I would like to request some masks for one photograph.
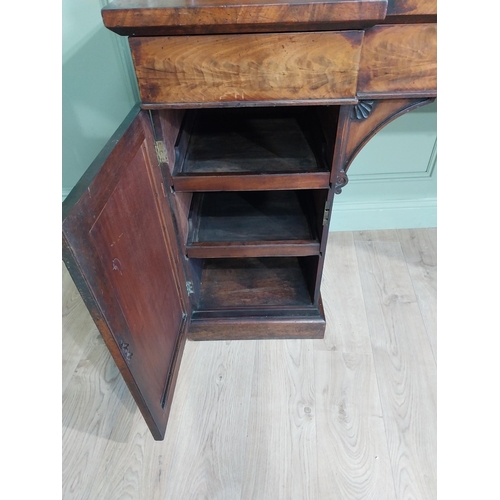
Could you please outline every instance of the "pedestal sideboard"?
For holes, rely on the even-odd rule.
[[[249,0],[117,0],[101,10],[105,27],[128,38],[142,104],[132,111],[63,203],[63,259],[155,439],[163,439],[185,340],[292,338],[322,338],[326,327],[320,288],[333,200],[348,182],[347,171],[356,154],[377,131],[399,116],[436,98],[436,2],[431,0]]]

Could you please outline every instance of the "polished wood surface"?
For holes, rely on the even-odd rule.
[[[271,339],[322,339],[325,333],[326,321],[321,311],[317,310],[309,315],[270,317],[269,315],[253,316],[226,317],[214,319],[193,317],[188,336],[189,340],[198,341],[225,341]]]
[[[102,13],[105,26],[120,35],[139,36],[144,34],[153,35],[171,35],[205,33],[229,33],[267,31],[292,31],[341,26],[348,22],[353,23],[380,20],[386,16],[387,0],[328,0],[324,1],[282,0],[250,0],[243,2],[235,0],[116,0],[103,8]]]
[[[321,129],[315,107],[299,107],[281,107],[187,110],[176,148],[172,182],[176,191],[235,191],[328,188],[329,171],[331,160],[324,154],[326,138],[332,133]]]
[[[185,336],[187,309],[181,292],[175,254],[178,253],[173,230],[172,218],[161,187],[161,174],[151,149],[152,139],[143,113],[133,112],[117,135],[111,139],[112,151],[106,158],[97,160],[89,170],[89,179],[84,177],[64,204],[63,213],[64,258],[77,284],[87,300],[95,320],[156,439],[163,438],[169,409],[167,403],[173,389],[172,376]]]
[[[424,96],[435,97],[437,92],[437,24],[416,24],[414,25],[388,25],[373,27],[366,31],[362,49],[357,94],[360,98],[379,97],[411,97]]]
[[[342,107],[339,118],[339,127],[334,160],[335,168],[332,172],[332,181],[335,185],[344,187],[348,180],[346,175],[351,164],[357,155],[372,137],[388,124],[402,115],[430,103],[435,99],[423,98],[412,99],[385,99],[360,101],[359,105]]]
[[[268,108],[220,109],[200,110],[196,112],[192,131],[186,131],[189,136],[189,145],[182,161],[176,169],[173,175],[222,174],[268,173],[313,172],[326,170],[327,166],[324,162],[318,161],[320,145],[314,144],[321,132],[314,121],[316,117],[314,112],[315,108]]]
[[[341,32],[224,35],[173,37],[133,37],[129,39],[141,98],[144,105],[159,104],[173,106],[177,104],[209,104],[213,106],[231,102],[305,101],[311,103],[328,101],[332,103],[353,101],[356,93],[356,86],[363,31],[346,31]]]
[[[212,191],[249,191],[272,190],[315,189],[329,189],[330,172],[325,171],[323,172],[289,173],[285,174],[253,174],[237,175],[223,174],[213,175],[213,174],[190,176],[177,176],[173,179],[175,190],[180,192],[187,191],[203,191],[207,192]]]
[[[436,499],[436,419],[435,364],[431,346],[436,334],[434,319],[436,300],[436,231],[432,229],[332,233],[328,244],[322,290],[328,323],[324,340],[286,340],[187,342],[164,442],[154,441],[71,279],[64,270],[63,295],[63,371],[62,494],[63,499],[150,500],[217,498],[227,500],[282,499],[296,498],[357,500]]]
[[[315,255],[319,254],[319,241],[313,224],[312,203],[312,193],[307,191],[263,191],[257,192],[203,193],[194,195],[190,221],[190,232],[186,247],[188,258],[292,256]]]
[[[427,21],[434,15],[433,22],[436,22],[437,12],[437,0],[389,0],[387,10],[387,17],[388,17],[394,20],[403,20],[407,18],[411,19],[411,22],[415,22],[415,19],[421,19]]]
[[[253,308],[308,305],[312,303],[298,258],[250,258],[246,259],[206,259],[202,273],[202,286],[198,310],[218,308],[226,308],[247,306]]]

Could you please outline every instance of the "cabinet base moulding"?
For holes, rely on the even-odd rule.
[[[269,339],[320,339],[324,337],[326,322],[324,316],[319,315],[315,317],[308,317],[300,320],[295,317],[274,319],[264,318],[228,318],[213,320],[202,319],[198,320],[192,320],[187,338],[192,341],[209,340],[246,340]]]

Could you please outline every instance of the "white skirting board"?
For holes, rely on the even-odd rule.
[[[437,227],[437,199],[398,200],[367,202],[350,202],[334,201],[329,231],[345,231],[414,228]]]

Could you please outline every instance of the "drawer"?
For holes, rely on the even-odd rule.
[[[214,106],[235,103],[302,103],[343,103],[356,102],[355,98],[363,33],[361,30],[340,32],[190,36],[176,37],[132,37],[129,42],[131,49],[143,107],[201,105]]]
[[[376,26],[366,31],[363,43],[359,73],[358,96],[363,98],[370,97],[376,98],[387,97],[413,97],[420,96],[435,97],[437,92],[437,24],[411,24],[409,25],[396,25]]]

